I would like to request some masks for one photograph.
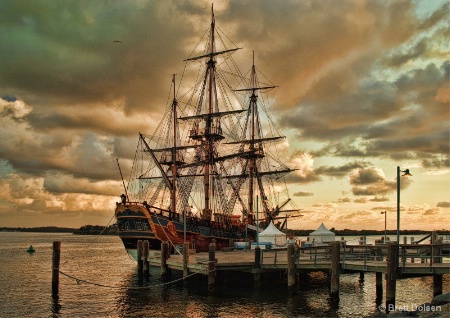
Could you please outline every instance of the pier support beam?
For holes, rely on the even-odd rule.
[[[169,245],[167,241],[161,243],[161,256],[160,254],[161,268],[160,277],[163,281],[166,280],[169,274],[169,269],[167,264],[167,260],[169,255]]]
[[[399,252],[398,243],[393,241],[392,243],[388,244],[387,267],[386,278],[385,276],[386,284],[386,314],[395,309],[396,280],[397,278]]]
[[[340,242],[331,242],[331,260],[330,281],[330,296],[339,298],[339,285],[340,263]]]
[[[215,275],[216,277],[215,264],[216,261],[215,256],[215,243],[210,243],[209,248],[209,253],[208,272],[208,291],[214,291],[215,287]]]
[[[52,266],[52,295],[54,296],[58,295],[59,291],[59,276],[60,258],[61,242],[59,241],[54,241],[53,244]]]
[[[288,264],[287,273],[287,278],[288,288],[289,292],[293,292],[296,285],[296,276],[297,272],[296,263],[295,261],[296,257],[295,245],[293,244],[289,244],[287,248],[287,260]]]

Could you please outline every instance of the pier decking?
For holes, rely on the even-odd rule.
[[[449,250],[450,244],[403,244],[399,245],[395,242],[387,244],[375,245],[347,245],[343,242],[334,242],[327,246],[311,247],[298,247],[292,244],[285,249],[279,250],[267,250],[257,247],[253,250],[216,251],[215,244],[211,244],[208,253],[197,253],[189,249],[189,243],[184,243],[182,253],[168,254],[169,244],[164,242],[160,251],[146,251],[148,245],[138,241],[138,262],[139,272],[148,273],[148,266],[154,266],[161,267],[161,278],[165,278],[171,270],[183,271],[183,278],[196,274],[208,275],[208,287],[214,289],[216,273],[221,272],[245,272],[254,275],[255,286],[260,286],[261,275],[275,272],[286,273],[287,279],[287,285],[290,290],[299,282],[299,274],[308,272],[319,271],[327,271],[330,281],[330,296],[339,298],[339,275],[354,272],[360,272],[361,277],[366,272],[376,272],[376,281],[377,295],[382,295],[382,285],[383,273],[386,283],[386,308],[395,308],[395,299],[396,279],[430,275],[434,277],[434,295],[442,294],[442,275],[450,273],[450,258],[442,253]]]
[[[287,249],[275,250],[261,250],[260,268],[255,268],[255,250],[215,251],[215,271],[221,271],[228,270],[249,272],[250,273],[288,269],[288,253]],[[432,248],[439,249],[445,246],[444,244],[428,245],[421,244],[416,246],[408,245],[400,245],[400,251],[406,251],[399,256],[398,272],[400,276],[403,274],[434,275],[450,274],[450,261],[442,263],[441,259],[446,256],[439,253],[433,257],[431,253]],[[340,268],[344,271],[376,272],[387,273],[387,245],[358,245],[341,247],[340,260]],[[331,247],[307,247],[296,249],[295,261],[297,271],[324,270],[331,270]],[[187,260],[187,266],[189,273],[207,274],[207,267],[209,260],[209,253],[191,253]],[[166,261],[168,268],[182,271],[184,267],[183,255],[174,253]],[[150,251],[147,259],[150,266],[161,266],[161,251]]]

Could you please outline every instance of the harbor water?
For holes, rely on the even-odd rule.
[[[266,283],[258,289],[229,277],[227,283],[217,286],[214,293],[208,292],[206,280],[202,276],[184,283],[180,273],[174,273],[170,282],[163,284],[159,279],[159,268],[152,268],[150,278],[144,281],[138,277],[136,262],[127,255],[119,238],[115,236],[83,236],[68,234],[42,233],[0,232],[0,317],[184,317],[380,317],[384,316],[376,302],[375,273],[367,273],[362,281],[359,274],[340,275],[340,299],[338,305],[332,303],[329,298],[327,277],[321,273],[311,274],[304,279],[296,293],[288,294],[285,281]],[[397,280],[396,305],[405,308],[414,308],[433,299],[433,277],[423,277]],[[59,295],[52,297],[51,288],[52,241],[61,241],[61,261],[60,270],[69,276],[60,275]],[[444,274],[443,285],[444,293],[450,292],[450,277]],[[27,253],[27,248],[31,245],[35,248],[35,253]]]

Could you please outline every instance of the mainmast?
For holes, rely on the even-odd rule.
[[[173,74],[173,99],[172,103],[173,125],[173,143],[171,151],[172,165],[171,164],[172,180],[172,184],[170,204],[170,208],[172,212],[176,212],[176,193],[177,189],[176,185],[177,171],[177,117],[177,105],[178,103],[176,99],[175,80],[175,74]]]
[[[183,119],[190,119],[194,120],[194,127],[190,132],[190,138],[199,142],[202,150],[201,159],[201,163],[203,166],[204,206],[201,216],[202,219],[211,220],[212,216],[212,205],[211,201],[214,190],[213,185],[212,178],[215,172],[214,165],[216,163],[215,156],[215,143],[220,140],[224,139],[220,121],[220,117],[234,113],[235,111],[220,112],[218,105],[216,81],[216,56],[231,53],[240,48],[227,49],[220,51],[216,51],[215,38],[215,21],[213,7],[212,8],[212,14],[209,41],[207,48],[208,52],[200,56],[190,58],[185,61],[191,61],[203,59],[207,59],[206,64],[207,65],[202,89],[200,89],[202,96],[200,96],[196,115],[180,118]],[[204,128],[199,125],[203,120]],[[203,102],[207,103],[201,108]],[[235,112],[241,112],[241,110]]]
[[[208,116],[206,119],[205,133],[208,138],[204,141],[205,145],[205,154],[206,158],[204,166],[204,188],[205,190],[203,218],[207,219],[211,219],[212,212],[210,203],[211,191],[210,182],[211,178],[210,173],[210,167],[212,164],[212,141],[210,137],[211,130],[212,124],[212,117]],[[209,50],[210,54],[210,58],[207,63],[208,67],[207,74],[209,73],[209,84],[208,91],[209,93],[208,114],[213,114],[213,86],[214,82],[213,79],[215,75],[215,67],[214,52],[215,48],[214,44],[215,22],[213,9],[212,5],[212,18],[210,32],[210,45]]]

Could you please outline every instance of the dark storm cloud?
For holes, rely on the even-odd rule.
[[[355,161],[357,162],[353,162],[345,164],[346,165],[332,167],[328,166],[322,166],[316,169],[316,173],[320,175],[326,175],[331,177],[342,178],[348,175],[349,172],[355,169],[359,168],[363,168],[373,164],[367,162],[363,162]]]
[[[450,202],[446,201],[448,202],[439,202],[437,205],[437,207],[448,208],[450,207]]]

